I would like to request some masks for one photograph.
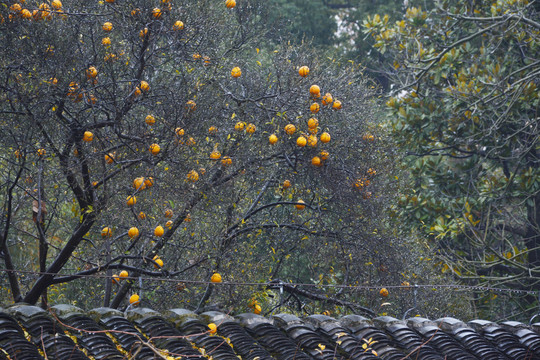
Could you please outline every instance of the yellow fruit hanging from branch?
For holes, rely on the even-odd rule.
[[[184,23],[181,21],[179,20],[174,23],[173,28],[174,31],[178,31],[184,29]]]
[[[287,135],[292,135],[294,134],[296,130],[296,126],[293,124],[287,124],[284,129]]]
[[[307,144],[312,147],[316,147],[318,142],[317,137],[314,135],[310,135],[307,140]]]
[[[199,175],[196,170],[191,170],[187,175],[187,179],[191,182],[195,182],[199,180]]]
[[[326,106],[326,105],[330,105],[333,101],[333,98],[331,94],[330,93],[326,93],[323,97],[322,100],[322,104]]]
[[[155,124],[156,121],[154,116],[150,114],[146,116],[145,121],[146,124],[151,126]]]
[[[128,196],[126,200],[127,207],[128,206],[134,206],[136,204],[137,200],[138,199],[134,196]]]
[[[308,128],[313,129],[313,128],[317,128],[317,127],[319,123],[319,121],[315,118],[310,118],[308,121]]]
[[[94,138],[94,134],[93,133],[89,131],[85,131],[83,137],[83,141],[88,142],[92,142]]]
[[[320,139],[322,143],[326,143],[330,142],[331,138],[330,134],[326,132],[323,132],[320,137]]]
[[[101,236],[105,238],[109,238],[112,237],[112,229],[109,227],[104,227],[101,232]]]
[[[138,236],[139,236],[139,232],[138,228],[134,227],[131,227],[128,231],[128,236],[132,239]]]
[[[157,237],[159,237],[163,236],[164,232],[164,228],[161,226],[157,226],[154,231],[154,235]]]
[[[133,185],[133,188],[137,190],[142,190],[146,188],[144,181],[144,177],[137,177],[139,178],[135,178],[132,185]]]
[[[151,155],[157,155],[159,154],[161,149],[159,145],[157,144],[153,144],[149,147],[149,151],[153,154]]]
[[[152,15],[154,19],[160,19],[162,15],[162,10],[159,8],[154,8],[152,11]]]
[[[140,303],[140,299],[139,295],[135,294],[134,294],[130,296],[129,303],[132,305],[138,305]]]
[[[108,32],[112,31],[113,27],[113,24],[110,22],[106,22],[102,25],[102,29],[106,32]]]
[[[316,98],[320,97],[320,93],[321,91],[319,86],[317,85],[312,85],[309,90],[310,95],[315,98]]]
[[[150,88],[149,83],[145,81],[141,81],[139,88],[144,92],[149,92]]]
[[[296,209],[301,210],[305,209],[305,203],[302,199],[298,199],[300,200],[297,200],[297,204],[295,204]]]
[[[242,73],[240,68],[238,67],[234,67],[231,71],[231,75],[233,78],[237,78],[241,76]]]

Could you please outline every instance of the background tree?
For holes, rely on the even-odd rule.
[[[459,278],[474,284],[487,284],[520,289],[536,289],[540,273],[540,194],[538,120],[539,100],[538,83],[540,68],[538,57],[540,26],[538,22],[538,1],[463,2],[448,0],[438,2],[435,7],[426,11],[413,7],[406,10],[405,18],[395,21],[386,16],[373,16],[364,22],[365,31],[372,36],[379,51],[394,59],[393,66],[387,70],[394,83],[393,92],[387,103],[392,112],[392,129],[398,144],[407,150],[405,163],[410,172],[411,190],[401,195],[399,217],[430,238],[440,255],[442,271],[449,270]],[[525,307],[531,300],[519,303]]]
[[[336,37],[337,23],[334,17],[335,12],[320,0],[308,1],[295,0],[291,1],[279,0],[269,0],[268,5],[269,23],[274,25],[273,29],[268,34],[270,40],[277,42],[287,39],[297,43],[307,40],[316,46],[330,47],[337,43]]]
[[[362,33],[362,23],[365,18],[379,14],[387,14],[392,17],[400,17],[407,7],[423,5],[426,1],[418,0],[395,0],[391,1],[375,0],[371,1],[361,0],[322,0],[312,1],[294,0],[290,1],[276,0],[270,0],[268,10],[268,22],[273,25],[268,37],[270,43],[278,43],[286,39],[295,43],[300,43],[305,40],[311,41],[317,47],[341,57],[347,58],[361,63],[365,68],[366,73],[386,89],[389,85],[387,77],[381,67],[381,63],[385,65],[393,62],[385,55],[373,49],[374,39]]]

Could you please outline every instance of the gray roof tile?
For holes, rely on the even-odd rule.
[[[499,324],[484,320],[475,320],[468,323],[452,318],[433,320],[418,317],[402,320],[386,316],[370,319],[352,314],[338,319],[323,315],[313,315],[303,319],[290,314],[280,314],[267,318],[253,314],[241,314],[235,317],[219,312],[211,311],[199,315],[184,309],[173,309],[160,313],[151,309],[135,308],[125,312],[106,308],[98,308],[87,312],[71,305],[57,305],[50,312],[34,306],[19,304],[0,311],[0,359],[73,359],[132,359],[139,360],[162,359],[156,353],[200,359],[211,357],[216,360],[236,360],[240,357],[249,360],[291,359],[302,360],[369,360],[374,359],[395,360],[407,357],[420,360],[480,360],[540,359],[540,335],[537,327],[509,321]],[[218,325],[217,334],[209,334],[207,325],[211,321]]]

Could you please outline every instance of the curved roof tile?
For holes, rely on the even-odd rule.
[[[337,319],[323,315],[313,315],[303,319],[290,314],[279,314],[267,318],[253,314],[242,314],[234,317],[218,312],[209,312],[198,315],[188,310],[174,309],[161,313],[146,308],[137,308],[126,312],[105,308],[99,308],[86,312],[71,305],[58,305],[47,311],[34,306],[19,304],[0,311],[0,359],[34,360],[39,359],[79,360],[96,359],[127,359],[146,360],[163,359],[164,355],[176,359],[187,357],[195,359],[236,360],[240,358],[250,360],[290,359],[301,360],[370,360],[374,359],[395,360],[407,357],[420,360],[477,360],[540,359],[540,324],[527,325],[519,322],[508,321],[498,324],[490,321],[476,320],[466,323],[454,318],[429,319],[415,318],[400,320],[387,316],[370,319],[354,314]],[[209,334],[207,326],[211,321],[218,325],[217,334]]]

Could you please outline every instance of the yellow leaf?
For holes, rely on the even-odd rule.
[[[256,48],[256,50],[257,54],[258,54],[260,50],[258,49],[260,48]]]
[[[362,343],[362,348],[365,349],[367,349],[367,345],[365,342],[363,345]]]
[[[234,112],[231,117],[231,119],[233,119],[237,116],[236,115]]]

